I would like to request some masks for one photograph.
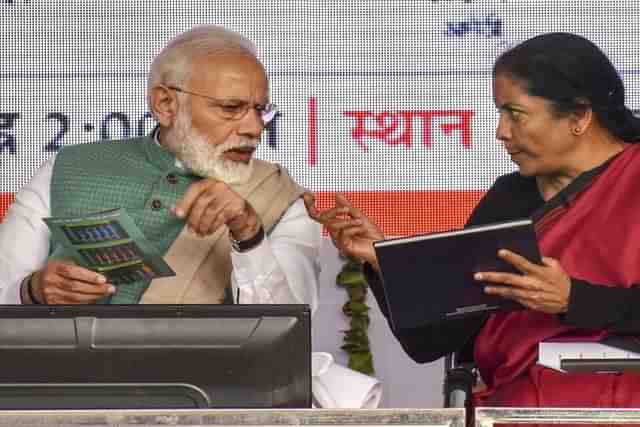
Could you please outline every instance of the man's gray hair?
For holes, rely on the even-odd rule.
[[[187,31],[173,38],[154,59],[151,66],[147,82],[147,102],[151,109],[151,96],[152,88],[160,84],[181,87],[188,81],[194,59],[204,56],[228,53],[238,53],[245,54],[258,59],[255,45],[248,39],[238,33],[216,25],[202,25]]]

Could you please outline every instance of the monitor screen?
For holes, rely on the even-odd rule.
[[[173,408],[302,408],[311,406],[310,311],[307,305],[160,305],[94,306],[0,306],[0,409],[134,409]]]

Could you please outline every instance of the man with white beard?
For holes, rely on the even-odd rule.
[[[320,227],[308,217],[301,196],[304,191],[279,165],[254,159],[253,155],[265,126],[276,115],[276,107],[269,102],[267,76],[251,42],[238,34],[217,26],[201,26],[173,38],[154,60],[148,78],[147,101],[159,126],[147,137],[65,147],[41,167],[33,178],[17,195],[0,227],[0,304],[167,303],[307,303],[314,309],[317,305],[317,279],[319,268]],[[63,258],[64,248],[53,239],[41,218],[76,216],[117,207],[124,208],[177,274],[171,277],[114,285],[103,276]]]

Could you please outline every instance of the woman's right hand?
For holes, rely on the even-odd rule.
[[[378,262],[373,245],[373,242],[386,238],[381,229],[370,219],[348,201],[342,194],[336,193],[335,198],[335,207],[320,212],[315,206],[315,196],[311,193],[305,193],[303,197],[306,208],[311,218],[320,223],[326,228],[337,247],[343,255],[352,256],[369,263],[379,272]]]

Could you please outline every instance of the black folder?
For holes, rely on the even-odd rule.
[[[500,271],[517,273],[516,269],[496,255],[499,249],[509,249],[537,264],[541,263],[534,227],[530,219],[518,220],[464,228],[465,229],[374,242],[374,246],[379,262],[384,290],[389,310],[392,327],[396,330],[418,327],[485,312],[523,308],[515,302],[501,297],[488,295],[483,292],[483,284],[473,279],[473,273],[483,271]]]

